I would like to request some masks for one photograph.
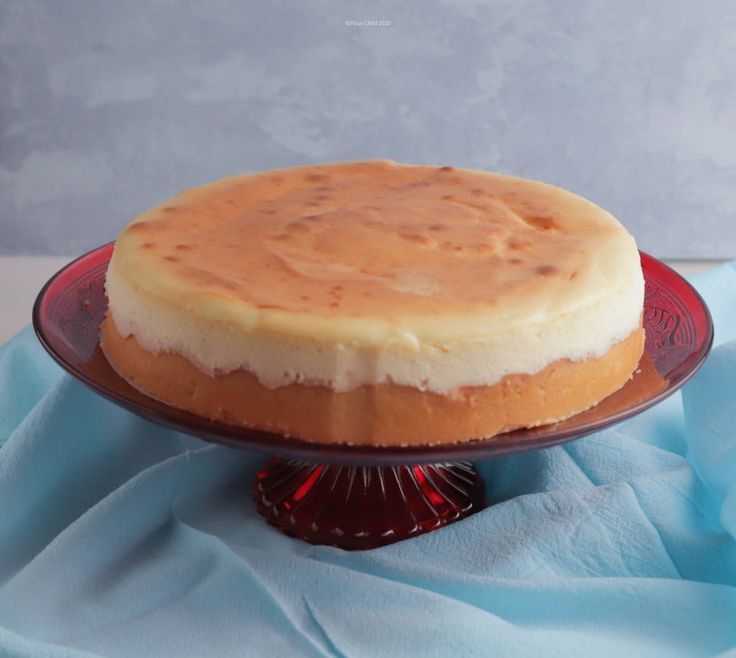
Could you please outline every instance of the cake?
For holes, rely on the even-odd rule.
[[[645,345],[642,318],[644,283],[635,240],[611,214],[571,192],[536,181],[466,169],[372,161],[304,166],[231,177],[184,192],[133,220],[118,237],[105,282],[110,307],[101,328],[101,347],[111,366],[135,388],[165,403],[211,419],[315,442],[390,446],[450,443],[488,438],[511,429],[553,423],[589,408],[623,386],[635,371]]]

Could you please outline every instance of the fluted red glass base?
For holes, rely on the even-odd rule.
[[[447,525],[479,510],[485,505],[483,481],[469,462],[423,465],[381,466],[370,467],[320,464],[294,459],[272,458],[257,475],[254,495],[259,513],[271,524],[286,533],[314,544],[325,544],[351,550],[374,548],[419,535]]]

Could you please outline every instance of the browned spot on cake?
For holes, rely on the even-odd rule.
[[[506,243],[510,249],[514,251],[523,251],[529,248],[530,243],[524,241],[516,240],[510,240]]]
[[[550,265],[544,265],[536,268],[535,270],[536,274],[543,276],[551,276],[559,272],[556,266]]]
[[[542,216],[527,216],[523,218],[525,222],[535,228],[542,230],[550,230],[559,228],[559,224],[554,217],[541,215]]]
[[[440,231],[448,227],[442,224],[433,224],[428,226],[428,230],[433,231]]]
[[[154,243],[150,242],[146,242],[142,244],[142,248],[146,250],[150,250],[154,248]]]
[[[571,280],[577,277],[577,271],[573,271],[568,275],[568,279]]]
[[[401,233],[400,237],[405,240],[418,243],[426,246],[427,245],[434,244],[434,240],[431,239],[426,236],[416,233]]]
[[[329,180],[329,176],[325,174],[314,173],[310,173],[305,176],[305,180],[309,182],[315,183],[320,182],[325,182]]]
[[[451,200],[454,198],[453,195],[450,194],[446,194],[441,197],[442,200]]]
[[[522,263],[523,261],[522,259],[518,258],[512,258],[508,260],[509,263],[513,265],[518,265]]]
[[[170,213],[174,212],[178,210],[178,208],[174,206],[166,206],[162,208],[161,207],[161,212]]]
[[[180,251],[189,250],[192,248],[192,245],[182,244],[177,244],[176,246],[175,244],[175,249]]]
[[[165,255],[165,260],[169,261],[170,262],[178,262],[179,259],[176,256],[168,255],[166,257]]]
[[[439,168],[440,173],[441,172],[450,172],[454,171],[454,168],[450,166],[443,166]]]

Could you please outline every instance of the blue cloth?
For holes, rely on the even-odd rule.
[[[353,554],[292,540],[266,525],[254,510],[249,489],[263,456],[211,445],[142,421],[100,398],[64,374],[45,355],[29,331],[21,333],[0,352],[0,440],[8,439],[0,451],[0,656],[425,656],[689,656],[711,655],[736,656],[736,348],[736,288],[736,269],[728,264],[695,279],[714,312],[719,347],[685,391],[622,425],[567,445],[482,464],[493,507],[441,531],[377,550]]]

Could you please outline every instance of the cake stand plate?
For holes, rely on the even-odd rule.
[[[74,260],[51,278],[38,295],[33,310],[33,326],[42,345],[63,368],[100,395],[146,419],[201,438],[239,448],[250,448],[274,455],[257,475],[254,491],[257,509],[271,524],[291,535],[310,542],[352,549],[373,548],[433,530],[471,514],[484,506],[483,483],[472,462],[551,446],[580,437],[633,416],[662,400],[683,385],[704,361],[713,343],[713,325],[707,306],[697,292],[673,270],[651,256],[640,253],[645,279],[644,325],[646,330],[645,352],[636,374],[623,388],[589,410],[564,421],[541,427],[514,431],[486,439],[453,444],[400,447],[379,447],[317,444],[275,434],[214,421],[182,411],[147,396],[130,386],[112,369],[99,348],[99,326],[108,307],[103,284],[114,244],[108,243]]]

